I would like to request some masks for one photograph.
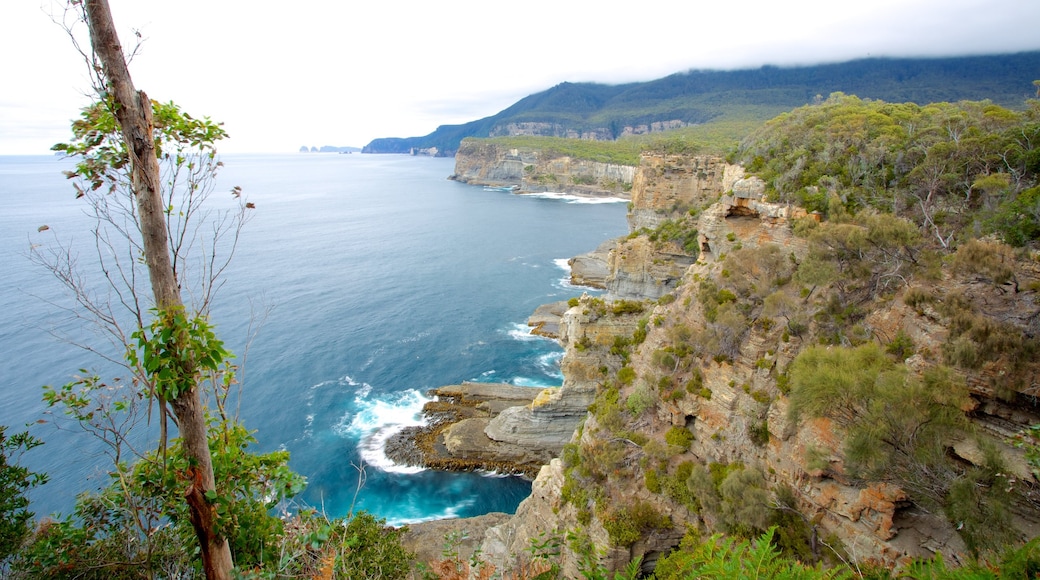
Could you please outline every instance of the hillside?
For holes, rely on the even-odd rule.
[[[564,384],[542,404],[525,407],[516,428],[568,401],[593,399],[573,438],[540,474],[514,517],[483,530],[476,521],[468,529],[488,570],[518,570],[526,563],[516,555],[551,538],[561,538],[549,577],[608,577],[632,566],[659,579],[712,576],[699,570],[741,560],[714,556],[719,534],[773,548],[790,561],[839,567],[810,577],[824,577],[850,563],[852,577],[891,578],[917,565],[908,577],[937,577],[921,571],[947,562],[966,577],[1026,577],[996,563],[1008,553],[1035,571],[1040,521],[1040,411],[1038,407],[1040,247],[1040,100],[1016,111],[986,102],[896,104],[838,95],[781,115],[749,136],[732,158],[645,153],[633,181],[629,234],[598,249],[607,298],[574,298],[558,323]],[[505,411],[495,428],[483,432],[497,444],[509,441],[513,427]],[[990,576],[971,576],[973,565],[990,570]]]
[[[645,134],[732,118],[750,117],[760,121],[838,91],[883,101],[925,103],[988,99],[998,104],[1015,107],[1034,94],[1031,81],[1040,77],[1040,51],[1007,55],[930,59],[864,59],[843,63],[801,67],[773,67],[730,71],[692,70],[647,82],[612,85],[589,83],[564,83],[527,97],[495,115],[460,125],[443,125],[427,136],[375,139],[364,148],[365,153],[407,153],[413,150],[436,150],[434,155],[453,156],[463,138],[527,135],[613,140],[629,135]]]

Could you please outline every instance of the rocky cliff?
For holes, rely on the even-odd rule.
[[[594,346],[613,343],[600,327],[592,331],[598,339],[590,344],[582,313],[590,310],[586,301],[568,312],[565,365],[580,358],[583,369],[601,369],[583,378],[599,385],[599,394],[570,451],[541,469],[530,496],[511,520],[488,530],[483,546],[485,557],[504,565],[539,535],[579,530],[604,553],[602,561],[608,569],[617,569],[635,557],[643,557],[647,567],[677,545],[687,525],[707,531],[731,531],[733,515],[724,508],[708,509],[713,500],[690,501],[682,486],[674,487],[675,474],[689,474],[692,466],[720,466],[754,473],[759,482],[736,500],[754,502],[756,489],[769,490],[762,501],[766,513],[795,512],[814,546],[828,545],[847,557],[895,564],[940,553],[956,563],[967,549],[956,521],[893,481],[852,476],[845,455],[846,428],[832,418],[793,419],[786,385],[777,379],[812,341],[810,332],[795,337],[785,325],[750,322],[728,355],[691,360],[685,372],[675,338],[712,345],[721,323],[706,310],[699,281],[717,279],[727,262],[724,255],[746,248],[781,247],[784,256],[803,257],[809,252],[807,241],[792,234],[791,218],[801,215],[785,207],[731,194],[713,206],[700,217],[702,251],[697,262],[687,270],[673,300],[657,305],[644,317],[654,322],[626,365],[608,348]],[[1006,363],[966,373],[971,395],[970,417],[979,439],[946,441],[947,450],[961,465],[982,465],[982,446],[1001,456],[1010,490],[1015,494],[1008,523],[1016,537],[1034,537],[1040,530],[1037,482],[1018,450],[1007,444],[1007,437],[1040,419],[1030,400],[1038,378],[1034,364],[1002,397],[993,396],[1000,372],[1010,372]],[[949,339],[949,320],[933,309],[908,306],[905,295],[872,306],[862,322],[880,341],[891,341],[900,331],[910,337],[918,353],[906,361],[911,368],[931,367]],[[1015,318],[1027,324],[1036,311],[1036,297],[1010,293],[972,278],[939,280],[931,292],[957,292],[989,312],[1017,312]],[[619,543],[613,533],[619,517],[632,515],[615,507],[620,503],[647,506],[666,523],[641,529],[636,540]],[[636,379],[613,394],[621,409],[605,410],[604,389],[620,383],[616,368],[630,366]],[[580,554],[564,548],[565,575],[577,577]],[[1019,266],[1018,279],[1038,280],[1038,267],[1033,263]],[[690,435],[681,448],[666,435],[684,430]],[[647,407],[630,402],[648,392],[654,393]],[[574,492],[574,485],[599,487],[592,495]],[[627,328],[616,328],[618,338],[628,339]]]
[[[584,297],[560,317],[558,336],[566,351],[562,362],[566,385],[553,396],[577,395],[569,407],[592,403],[567,446],[537,473],[530,496],[507,521],[469,531],[482,537],[481,554],[499,570],[511,570],[535,540],[571,535],[559,558],[565,577],[579,577],[590,552],[610,571],[640,556],[647,572],[689,532],[752,533],[774,524],[784,529],[784,547],[804,559],[872,561],[894,566],[940,553],[951,563],[994,537],[1008,542],[1040,535],[1040,481],[1011,438],[1040,419],[1035,400],[1040,382],[1040,364],[1034,355],[1040,330],[1040,260],[1017,256],[990,242],[972,243],[943,262],[919,248],[897,219],[872,216],[823,224],[797,207],[765,202],[763,184],[716,159],[674,160],[648,159],[634,182],[631,223],[643,229],[600,249],[598,263],[584,262],[583,269],[612,289],[607,300]],[[894,395],[878,392],[861,407],[838,398],[807,415],[801,384],[792,386],[792,367],[806,353],[858,352],[852,346],[880,345],[890,372],[906,387]],[[872,473],[855,454],[854,438],[868,436],[852,418],[889,397],[901,401],[874,420],[888,434],[867,446],[887,468]],[[933,439],[940,457],[921,457],[913,447],[935,418],[920,418],[928,407],[954,427]],[[518,427],[531,419],[528,411],[504,414],[503,422]],[[665,235],[679,221],[694,243]],[[940,394],[921,397],[931,380]],[[494,432],[508,440],[512,426]]]
[[[657,228],[665,220],[693,209],[700,210],[714,202],[724,192],[732,190],[734,183],[745,175],[742,167],[727,163],[722,158],[714,156],[693,156],[656,154],[642,155],[639,170],[633,179],[632,196],[632,208],[628,217],[631,231]]]
[[[696,219],[705,208],[710,208],[723,192],[733,192],[737,199],[761,198],[763,184],[759,181],[744,179],[744,169],[715,156],[693,156],[650,154],[643,156],[632,181],[631,207],[628,217],[630,229],[634,234],[642,232],[650,235],[634,235],[605,243],[592,252],[571,259],[572,282],[606,289],[612,298],[657,299],[674,290],[687,268],[694,263],[701,249],[696,242]],[[664,228],[692,231],[690,240],[673,239],[658,231]],[[717,231],[705,236],[707,244],[717,243]]]
[[[636,167],[597,162],[552,154],[542,150],[507,148],[483,141],[471,142],[462,143],[455,157],[456,163],[454,174],[450,178],[464,183],[495,187],[512,187],[519,193],[553,192],[586,195],[627,197],[636,171]]]

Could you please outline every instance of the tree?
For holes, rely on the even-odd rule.
[[[24,494],[30,489],[46,482],[46,476],[32,471],[18,464],[18,460],[23,453],[43,443],[26,432],[18,433],[10,436],[6,435],[6,426],[0,426],[0,563],[4,562],[18,549],[29,530],[29,524],[34,514],[28,510],[29,500]],[[0,565],[0,573],[4,569]]]
[[[201,201],[207,196],[206,185],[218,166],[212,144],[226,135],[218,124],[181,115],[175,106],[160,107],[133,85],[107,0],[70,0],[70,9],[89,27],[91,52],[88,58],[99,100],[72,126],[78,141],[54,148],[83,158],[69,177],[80,179],[86,187],[77,184],[78,196],[87,196],[102,223],[95,233],[97,247],[129,252],[129,262],[117,263],[115,270],[102,268],[117,305],[125,306],[135,319],[129,334],[108,301],[98,301],[76,274],[71,253],[56,253],[51,268],[74,293],[78,302],[127,350],[136,353],[126,359],[135,381],[158,406],[164,431],[167,405],[179,433],[179,445],[186,461],[180,475],[187,486],[183,493],[207,578],[228,578],[233,565],[231,551],[218,523],[214,471],[208,443],[206,409],[202,391],[205,380],[219,372],[226,360],[214,356],[212,334],[205,322],[212,287],[226,262],[204,259],[204,280],[190,312],[182,299],[182,274],[192,241]],[[136,274],[136,260],[145,263],[152,300],[140,295]],[[182,205],[175,205],[170,197],[181,177],[185,195]],[[168,160],[166,176],[160,166],[160,159]],[[174,151],[162,150],[166,143],[175,143]],[[215,252],[218,236],[209,250]],[[196,164],[189,156],[198,155]]]

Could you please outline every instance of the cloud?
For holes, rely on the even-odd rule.
[[[177,101],[186,111],[224,121],[232,137],[222,151],[294,151],[303,143],[362,145],[376,137],[425,135],[441,124],[459,124],[494,114],[525,96],[564,82],[619,83],[650,80],[691,69],[725,69],[834,62],[871,56],[941,56],[1040,50],[1034,23],[1040,22],[1040,1],[1022,0],[882,0],[863,2],[747,0],[739,5],[648,0],[619,9],[603,2],[531,0],[520,4],[465,0],[348,3],[335,0],[312,0],[272,11],[243,0],[181,0],[175,6],[130,0],[110,0],[124,43],[138,28],[146,40],[131,68],[136,84],[154,98]],[[88,84],[82,62],[63,33],[34,2],[6,2],[0,10],[0,50],[7,54],[8,76],[0,97],[19,112],[0,115],[0,153],[47,152],[38,148],[24,149],[36,130],[49,135],[77,114]],[[54,140],[40,135],[36,142],[50,144]]]

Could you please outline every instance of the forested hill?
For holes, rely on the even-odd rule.
[[[1018,107],[1036,93],[1032,81],[1040,78],[1040,51],[1005,55],[926,59],[865,59],[835,64],[785,68],[772,66],[734,71],[694,70],[647,82],[612,85],[589,83],[564,83],[527,97],[495,115],[460,125],[444,125],[428,135],[419,137],[375,139],[364,148],[365,153],[406,153],[413,149],[437,149],[438,155],[453,155],[463,138],[522,134],[612,140],[628,134],[706,123],[727,116],[752,116],[763,120],[837,91],[867,99],[920,103],[986,99],[1010,107]]]

